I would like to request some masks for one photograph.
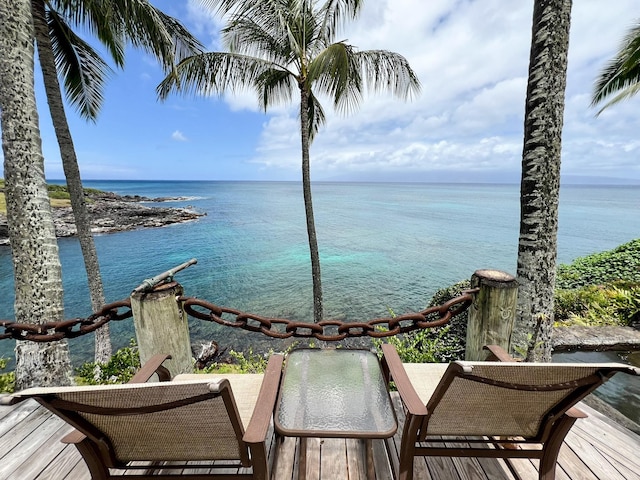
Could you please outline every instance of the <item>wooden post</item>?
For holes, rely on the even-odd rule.
[[[479,292],[475,294],[474,301],[469,309],[467,329],[465,359],[472,361],[482,361],[486,359],[488,353],[483,349],[483,345],[497,344],[509,351],[515,317],[517,297],[517,290],[518,284],[516,279],[508,273],[496,270],[477,270],[470,279],[472,288],[479,287]]]
[[[193,368],[191,348],[187,317],[181,306],[175,299],[183,293],[183,287],[176,282],[170,282],[156,287],[150,292],[138,292],[134,291],[131,295],[131,305],[141,362],[143,364],[152,356],[159,353],[170,354],[173,358],[165,362],[165,366],[169,369],[172,377],[181,373],[193,373]]]

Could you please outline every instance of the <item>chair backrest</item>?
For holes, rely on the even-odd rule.
[[[229,382],[222,379],[214,382],[197,381],[74,387],[44,388],[28,389],[14,395],[22,397],[32,397],[93,440],[100,450],[104,463],[111,467],[117,467],[131,461],[240,460],[244,466],[250,465],[248,447],[241,441],[244,432]]]
[[[537,441],[545,441],[552,424],[569,409],[616,373],[622,371],[640,376],[640,369],[621,364],[569,364],[502,362],[472,362],[458,361],[450,364],[426,406],[429,413],[423,424],[423,435],[459,435],[518,436]]]

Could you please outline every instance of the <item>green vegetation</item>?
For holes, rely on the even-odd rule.
[[[555,297],[555,316],[556,326],[583,325],[630,325],[640,320],[640,238],[608,251],[576,259],[571,265],[561,265],[558,269]]]
[[[556,285],[556,289],[573,289],[590,285],[600,285],[621,280],[631,282],[640,283],[640,239],[636,239],[609,251],[594,254],[576,259],[571,265],[559,265]]]
[[[15,388],[15,372],[7,372],[5,373],[0,373],[0,393],[13,393]],[[0,358],[0,371],[4,370],[7,365],[7,359],[3,358]]]
[[[115,384],[128,382],[141,367],[138,347],[135,340],[131,339],[129,346],[118,350],[107,363],[86,362],[76,370],[76,382],[80,385]],[[202,370],[195,370],[195,373],[209,374],[214,373],[220,374],[231,373],[264,373],[269,357],[275,352],[271,351],[266,355],[254,354],[252,349],[247,353],[231,351],[230,355],[235,363],[216,363]]]
[[[129,346],[118,350],[110,359],[107,363],[86,362],[75,371],[77,375],[76,380],[79,385],[116,384],[128,382],[140,368],[140,360],[138,348],[136,342],[132,339]]]
[[[237,352],[232,350],[228,353],[236,363],[216,363],[201,370],[196,370],[195,373],[210,374],[241,373],[264,373],[270,356],[274,354],[272,349],[266,355],[254,354],[253,349],[249,347],[248,359],[243,352]]]
[[[70,200],[70,196],[66,185],[48,184],[47,187],[52,207],[56,208],[61,207],[68,207],[71,205]],[[5,186],[5,182],[4,179],[0,179],[0,214],[7,215],[6,206],[5,195],[3,191]],[[92,195],[104,193],[103,191],[91,188],[84,188],[85,195]],[[88,199],[88,203],[92,200]]]

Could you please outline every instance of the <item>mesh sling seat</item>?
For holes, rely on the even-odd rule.
[[[554,480],[558,454],[565,437],[577,419],[587,415],[573,406],[619,371],[640,376],[640,369],[619,363],[595,364],[564,364],[515,362],[504,350],[496,346],[485,347],[490,351],[489,361],[479,362],[458,361],[447,364],[403,364],[394,347],[384,343],[382,364],[387,380],[395,382],[406,416],[401,439],[398,479],[403,480],[413,479],[414,457],[424,456],[518,458],[539,459],[539,480]]]
[[[264,375],[202,375],[193,379],[177,377],[173,380],[142,384],[156,371],[162,380],[168,380],[169,373],[161,364],[167,356],[154,356],[129,383],[120,385],[39,388],[28,389],[11,395],[14,402],[32,398],[77,429],[62,440],[66,443],[74,443],[84,458],[93,479],[102,480],[121,478],[189,478],[193,479],[236,478],[268,479],[270,474],[269,441],[273,438],[272,417],[281,373],[283,356],[272,355]]]

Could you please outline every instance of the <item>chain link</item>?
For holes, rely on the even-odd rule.
[[[469,290],[441,305],[430,307],[419,312],[406,314],[393,317],[378,318],[365,322],[344,322],[337,320],[327,320],[316,323],[299,322],[281,318],[266,317],[216,305],[210,302],[193,297],[178,297],[185,311],[190,316],[197,319],[214,322],[226,326],[264,334],[268,337],[282,339],[293,337],[300,338],[314,338],[321,341],[339,341],[349,337],[365,337],[382,338],[420,329],[433,328],[447,324],[452,318],[466,310],[471,304],[478,289]],[[129,298],[106,305],[98,312],[85,319],[78,318],[59,322],[49,322],[37,324],[27,324],[1,320],[0,327],[4,328],[4,333],[0,334],[0,340],[5,339],[27,340],[37,342],[47,342],[73,338],[93,332],[110,321],[119,321],[132,317],[131,304]]]

